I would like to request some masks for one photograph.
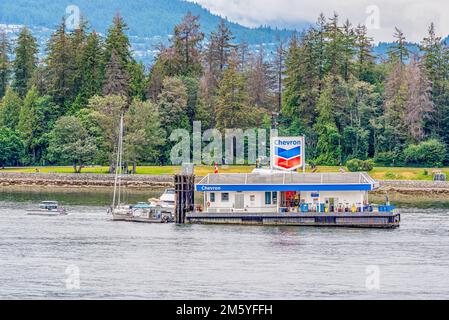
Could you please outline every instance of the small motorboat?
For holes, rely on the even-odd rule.
[[[109,209],[109,211],[112,215],[114,221],[140,222],[151,223],[170,223],[174,221],[172,213],[164,212],[160,206],[158,206],[142,202],[132,206],[124,205],[120,205],[113,209]]]
[[[174,221],[174,218],[171,212],[165,212],[160,206],[149,204],[141,202],[136,205],[132,206],[132,214],[133,216],[132,221],[138,222],[159,223],[170,223]]]
[[[161,212],[174,214],[175,206],[175,198],[176,194],[175,189],[171,188],[170,189],[166,189],[162,195],[159,199],[149,199],[150,204],[154,206],[160,206],[162,211]]]
[[[29,215],[50,216],[57,216],[66,215],[68,214],[65,208],[59,206],[59,203],[56,201],[44,201],[39,204],[39,208],[35,209],[27,210],[27,214]]]

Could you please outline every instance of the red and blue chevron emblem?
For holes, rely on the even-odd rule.
[[[301,146],[299,146],[292,149],[286,149],[279,147],[275,147],[275,153],[274,158],[275,166],[289,170],[292,169],[298,168],[302,164],[301,151]]]

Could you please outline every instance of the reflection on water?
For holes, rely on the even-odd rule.
[[[264,299],[341,298],[408,299],[449,297],[449,279],[447,275],[449,268],[449,209],[402,209],[402,227],[396,230],[229,226],[135,224],[109,221],[105,208],[110,202],[110,192],[42,193],[41,192],[0,192],[0,298],[72,298],[199,299],[221,298],[236,299]],[[26,211],[45,199],[54,199],[64,202],[71,214],[64,217],[42,217],[26,216]],[[367,288],[370,266],[379,267],[379,289]],[[134,203],[160,194],[161,190],[152,194],[147,192],[132,194]]]
[[[396,192],[389,192],[388,197],[389,201],[398,207],[403,208],[407,208],[434,209],[449,209],[449,198],[443,194],[430,195],[420,194],[403,194]],[[385,195],[378,195],[370,194],[370,202],[375,203],[385,203],[386,199]]]
[[[32,189],[28,187],[23,189],[0,188],[0,201],[7,202],[31,202],[38,203],[45,200],[54,200],[64,204],[65,205],[81,205],[104,206],[109,206],[112,202],[113,188],[83,189],[60,189],[56,190],[52,189]],[[163,190],[146,191],[142,190],[129,190],[124,189],[122,197],[126,203],[136,203],[146,201],[151,198],[157,198],[162,194]]]

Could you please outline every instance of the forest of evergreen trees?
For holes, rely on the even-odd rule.
[[[307,161],[322,165],[341,165],[352,159],[372,159],[380,165],[443,166],[448,160],[449,133],[446,129],[449,122],[449,50],[437,35],[433,24],[429,25],[428,33],[421,43],[419,56],[408,51],[404,34],[397,28],[394,33],[395,41],[389,52],[388,59],[379,60],[372,52],[373,40],[368,37],[366,26],[354,26],[348,21],[341,23],[337,15],[327,18],[321,15],[314,26],[288,39],[280,38],[273,59],[268,60],[262,49],[258,52],[249,52],[247,44],[236,42],[227,24],[223,20],[209,36],[202,33],[199,18],[189,13],[175,28],[169,46],[162,46],[154,64],[148,69],[131,56],[126,21],[119,15],[115,16],[105,38],[87,28],[87,23],[82,23],[78,29],[68,32],[63,21],[47,43],[45,58],[39,61],[36,40],[26,27],[22,30],[16,43],[11,43],[5,34],[0,33],[0,166],[51,164],[73,165],[78,173],[85,164],[111,164],[117,139],[120,113],[126,116],[125,153],[128,163],[135,166],[140,163],[168,164],[170,148],[167,138],[175,128],[191,129],[192,121],[201,121],[203,128],[278,128],[283,135],[307,135]]]

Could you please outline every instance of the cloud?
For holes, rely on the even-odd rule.
[[[299,26],[305,22],[314,23],[321,12],[330,17],[334,11],[338,13],[342,21],[348,19],[354,24],[368,24],[370,35],[374,37],[376,41],[391,41],[395,25],[403,30],[409,41],[420,41],[425,35],[430,22],[434,22],[440,35],[446,37],[449,33],[449,20],[446,16],[449,11],[449,1],[444,0],[310,0],[188,0],[196,2],[209,9],[214,13],[227,17],[231,20],[252,27],[268,24],[272,26],[285,27]]]

